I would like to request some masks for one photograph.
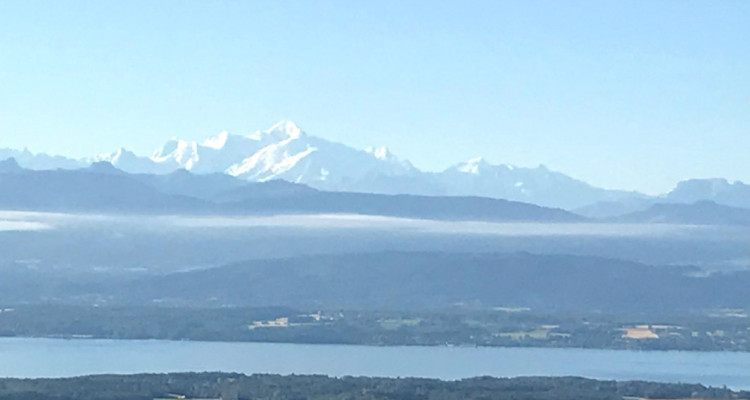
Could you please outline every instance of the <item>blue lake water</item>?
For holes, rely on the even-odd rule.
[[[736,389],[750,389],[750,353],[708,352],[646,352],[602,350],[564,349],[429,347],[375,347],[361,346],[144,341],[29,339],[3,338],[0,342],[0,377],[63,377],[109,373],[123,374],[144,372],[219,371],[247,373],[310,374],[399,377],[413,376],[446,379],[457,379],[484,375],[502,377],[525,376],[581,376],[600,379],[641,380],[699,383],[716,386],[726,386]]]

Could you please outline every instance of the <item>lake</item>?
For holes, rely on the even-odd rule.
[[[93,374],[115,373],[217,371],[246,373],[309,374],[397,377],[415,376],[450,380],[483,375],[502,377],[525,376],[581,376],[600,379],[635,380],[699,383],[716,386],[725,385],[734,389],[750,389],[750,353],[708,352],[647,352],[604,350],[522,348],[418,347],[379,347],[332,345],[299,345],[295,344],[88,340],[1,338],[0,343],[0,376],[28,378],[43,377],[66,377]]]

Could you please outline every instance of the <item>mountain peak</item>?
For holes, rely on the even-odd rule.
[[[68,160],[44,155],[32,156],[19,151],[0,151],[0,160],[14,155],[23,167],[30,169],[54,169],[62,166],[83,167],[97,161],[108,161],[116,168],[129,173],[148,174],[167,174],[183,169],[195,174],[222,173],[257,182],[279,179],[306,184],[320,190],[402,194],[483,196],[536,203],[540,205],[564,208],[573,208],[621,197],[621,194],[589,186],[582,182],[545,168],[514,167],[507,164],[492,164],[480,156],[452,166],[441,172],[423,172],[406,160],[400,159],[385,147],[372,147],[360,149],[306,134],[295,122],[282,120],[263,130],[250,134],[233,135],[225,131],[200,141],[171,139],[149,156],[140,156],[124,149],[97,157],[80,160]],[[716,198],[719,203],[748,204],[750,184],[721,191]],[[176,176],[187,176],[184,171],[179,171]]]
[[[693,179],[679,182],[675,188],[671,192],[667,194],[667,199],[687,202],[693,202],[702,199],[710,199],[725,191],[730,190],[734,185],[725,179],[719,178],[711,179]]]
[[[372,155],[376,158],[380,160],[389,161],[395,161],[399,159],[386,147],[367,147],[364,151]]]
[[[481,165],[490,165],[490,164],[484,157],[480,156],[472,158],[466,161],[466,164]]]
[[[264,137],[270,137],[275,140],[279,141],[298,138],[304,135],[304,133],[297,124],[291,121],[286,120],[282,120],[273,125],[273,126],[264,132]]]
[[[175,160],[187,169],[191,169],[193,165],[199,160],[198,149],[198,144],[195,142],[191,142],[180,139],[174,138],[164,144],[162,148],[158,150],[152,155],[151,160],[158,162],[168,160]]]
[[[483,170],[493,166],[481,156],[480,157],[476,157],[456,165],[451,169],[455,169],[456,171],[471,174],[479,174]]]
[[[750,207],[750,186],[738,181],[732,182],[723,178],[712,178],[710,179],[693,179],[679,182],[675,188],[665,196],[667,200],[680,203],[692,203],[701,200],[714,200],[721,204],[737,207]]]
[[[202,144],[202,146],[215,149],[217,150],[221,149],[225,147],[229,137],[229,133],[227,131],[223,131],[217,135],[207,138]]]
[[[13,173],[17,172],[22,171],[23,168],[19,165],[17,161],[13,156],[4,160],[0,160],[0,173]]]
[[[113,165],[120,161],[137,157],[134,153],[126,149],[121,147],[116,151],[112,153],[104,154],[94,157],[91,161],[92,164],[103,162],[109,163]]]

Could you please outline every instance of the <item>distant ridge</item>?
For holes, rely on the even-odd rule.
[[[571,209],[604,200],[610,201],[632,196],[632,193],[600,189],[542,166],[535,168],[519,168],[508,165],[491,165],[480,158],[457,164],[441,172],[434,173],[421,171],[406,160],[402,160],[385,147],[371,147],[361,150],[308,134],[291,121],[280,121],[267,130],[260,130],[248,135],[237,135],[224,132],[199,142],[188,141],[177,138],[170,139],[150,156],[140,156],[122,147],[117,151],[83,160],[75,160],[41,154],[34,155],[27,151],[0,150],[0,158],[16,157],[25,169],[75,169],[99,162],[107,162],[126,172],[142,174],[168,174],[183,169],[199,174],[226,174],[251,182],[262,182],[279,179],[307,185],[320,190],[386,194],[403,194],[437,196],[479,196],[531,203],[548,207]]]
[[[680,182],[674,190],[669,193],[666,197],[667,201],[682,203],[693,203],[706,200],[733,207],[750,208],[750,186],[741,182],[735,182],[731,183],[725,179],[720,179],[696,179]]]
[[[32,153],[27,150],[0,149],[0,159],[15,158],[21,167],[34,170],[75,169],[102,162],[109,163],[128,173],[166,175],[185,170],[198,174],[226,174],[250,183],[280,180],[307,185],[317,190],[402,195],[448,196],[475,196],[509,200],[575,211],[592,218],[607,218],[643,210],[656,202],[689,203],[705,200],[736,207],[750,208],[750,186],[740,182],[730,183],[724,179],[690,180],[679,183],[674,191],[656,198],[635,192],[602,189],[542,166],[530,168],[502,164],[494,165],[480,157],[455,164],[440,172],[422,172],[408,161],[401,159],[385,147],[371,147],[361,150],[308,134],[292,121],[280,121],[267,129],[244,135],[223,132],[199,142],[173,138],[148,156],[140,156],[123,147],[111,153],[80,160]]]
[[[20,167],[15,158],[12,157],[4,160],[0,160],[0,173],[16,173],[24,170]]]
[[[0,171],[0,209],[40,211],[182,214],[241,215],[344,213],[427,219],[450,220],[567,222],[583,221],[582,217],[563,210],[504,200],[475,197],[440,197],[405,195],[389,195],[320,191],[307,186],[278,180],[258,183],[251,183],[224,174],[196,175],[184,170],[165,175],[131,174],[120,170],[105,162],[97,162],[86,168],[75,170],[55,170],[35,171],[22,169],[12,161],[5,161],[0,164],[6,171]]]
[[[706,202],[737,208],[750,209],[750,185],[740,182],[731,183],[725,179],[716,178],[712,179],[693,179],[679,182],[675,188],[667,194],[656,197],[645,196],[626,198],[610,201],[598,202],[571,210],[576,213],[591,218],[607,219],[620,217],[624,218],[630,214],[635,214],[645,218],[645,212],[653,206],[661,204],[690,205],[697,203]],[[703,210],[704,214],[709,210]]]
[[[660,267],[607,258],[519,253],[509,254],[478,254],[423,252],[379,252],[370,254],[318,255],[293,258],[246,261],[216,268],[175,273],[126,283],[101,292],[120,301],[148,303],[155,300],[176,303],[209,301],[215,304],[258,307],[270,305],[307,308],[320,307],[334,309],[342,307],[371,309],[443,309],[447,307],[522,307],[549,312],[577,310],[628,313],[688,312],[726,307],[742,307],[749,301],[750,272],[745,271],[701,277],[692,276],[695,267]]]
[[[745,209],[732,207],[721,205],[711,201],[702,201],[691,204],[685,204],[663,203],[655,204],[644,211],[640,211],[623,216],[615,219],[616,221],[625,222],[654,223],[686,224],[691,225],[728,225],[750,227],[750,209]]]

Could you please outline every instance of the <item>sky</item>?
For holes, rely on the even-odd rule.
[[[718,1],[408,1],[311,1],[63,1],[7,0],[0,2],[0,146],[77,157],[92,156],[125,147],[139,154],[150,154],[171,136],[197,141],[225,130],[241,135],[268,128],[279,120],[293,120],[309,134],[357,147],[386,146],[421,169],[436,171],[480,155],[490,162],[529,166],[544,165],[598,186],[655,193],[667,192],[677,181],[690,178],[720,177],[750,182],[750,1]]]

